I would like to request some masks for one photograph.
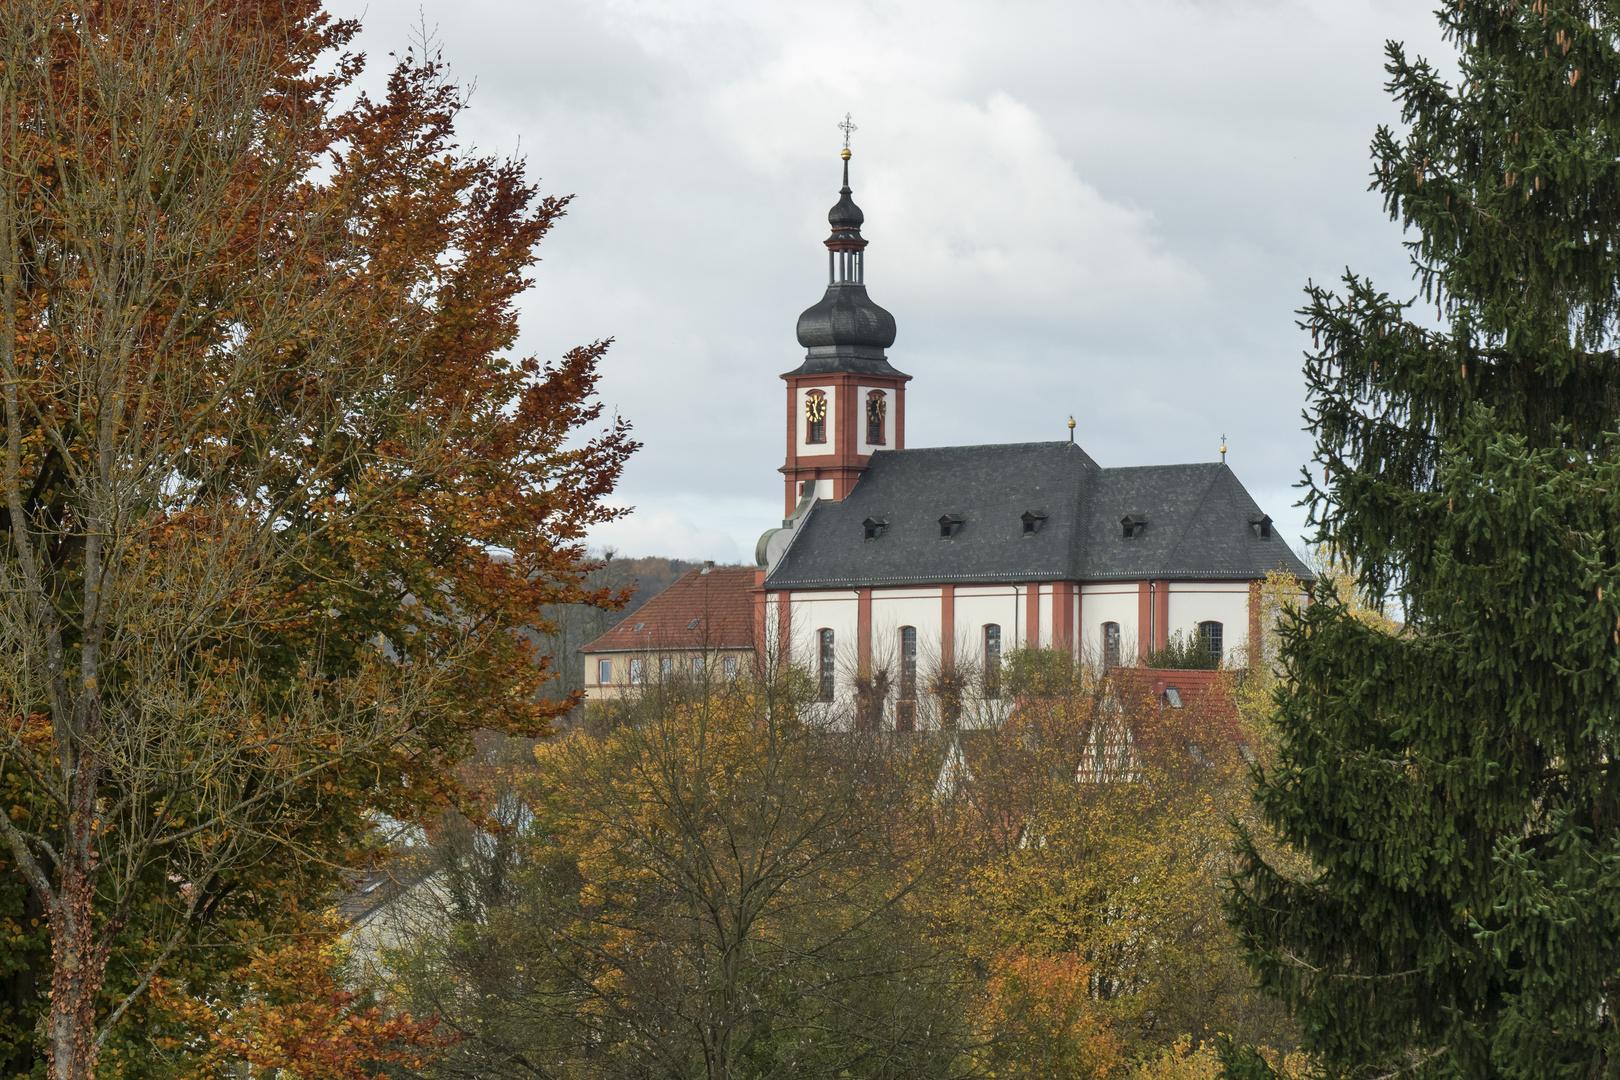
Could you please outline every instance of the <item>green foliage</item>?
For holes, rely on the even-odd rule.
[[[1459,3],[1438,15],[1460,52],[1456,84],[1391,43],[1387,68],[1406,132],[1377,131],[1374,180],[1392,217],[1407,227],[1421,295],[1445,325],[1435,330],[1364,278],[1347,275],[1342,294],[1311,284],[1302,317],[1316,347],[1306,366],[1316,467],[1305,480],[1320,540],[1355,568],[1375,601],[1398,603],[1407,620],[1403,633],[1369,623],[1327,583],[1283,625],[1277,763],[1258,785],[1259,806],[1276,837],[1310,860],[1310,871],[1289,870],[1247,836],[1230,912],[1255,974],[1299,1017],[1305,1044],[1332,1074],[1497,1077],[1613,1075],[1620,1063],[1614,959],[1620,939],[1620,784],[1611,763],[1620,710],[1620,361],[1615,352],[1620,280],[1612,254],[1620,244],[1620,8],[1609,2]]]
[[[1003,658],[1002,685],[1015,697],[1053,698],[1082,692],[1088,687],[1083,669],[1067,651],[1048,648],[1027,647],[1014,650]]]
[[[1150,651],[1144,665],[1150,668],[1175,669],[1213,669],[1219,667],[1219,663],[1212,655],[1208,645],[1197,631],[1184,632],[1178,631],[1170,635],[1164,647]]]

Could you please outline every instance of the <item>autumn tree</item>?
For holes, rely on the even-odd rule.
[[[1620,475],[1620,363],[1615,348],[1620,285],[1612,254],[1620,237],[1620,12],[1610,3],[1564,0],[1504,4],[1457,0],[1437,13],[1456,50],[1454,76],[1389,44],[1387,69],[1404,130],[1379,129],[1372,144],[1373,180],[1390,215],[1408,229],[1421,303],[1403,300],[1352,274],[1338,291],[1311,285],[1301,319],[1313,342],[1306,366],[1315,457],[1307,494],[1322,540],[1351,562],[1376,601],[1400,605],[1405,630],[1395,634],[1359,619],[1345,597],[1326,589],[1284,630],[1278,759],[1257,790],[1273,835],[1308,858],[1309,870],[1296,873],[1249,846],[1232,914],[1256,974],[1299,1017],[1305,1042],[1333,1075],[1456,1077],[1611,1075],[1620,1065],[1615,969],[1620,917],[1612,881],[1620,829],[1620,781],[1612,764],[1620,704]]]
[[[567,703],[541,698],[549,667],[519,630],[549,604],[611,598],[582,588],[581,541],[632,446],[621,424],[576,440],[601,414],[590,398],[602,344],[579,348],[551,367],[507,358],[534,248],[567,203],[538,197],[519,164],[458,151],[452,140],[462,100],[432,56],[406,58],[380,98],[336,106],[362,64],[344,49],[358,27],[326,17],[312,0],[19,0],[0,22],[0,662],[0,778],[13,795],[0,838],[48,933],[48,1011],[37,1037],[53,1078],[82,1080],[165,971],[214,974],[349,865],[372,812],[416,819],[444,804],[452,764],[477,726],[538,735]]]
[[[1083,1005],[1090,1020],[1024,1062],[1004,1062],[1002,1075],[1044,1075],[1038,1061],[1092,1061],[1099,1032],[1108,1035],[1127,1059],[1148,1055],[1183,1036],[1206,1043],[1222,1032],[1287,1050],[1295,1037],[1280,1009],[1256,994],[1220,915],[1221,881],[1231,867],[1229,819],[1245,805],[1247,768],[1229,694],[1234,675],[1218,675],[1213,691],[1172,701],[1134,671],[1090,671],[1062,652],[1025,650],[1008,656],[1004,680],[1017,705],[998,726],[959,733],[947,758],[946,772],[957,769],[938,810],[943,844],[954,860],[935,894],[942,920],[992,987],[1013,984],[1023,988],[1030,1020]],[[1065,999],[1059,969],[1083,980],[1081,1001]],[[1049,1020],[1018,1038],[1022,1042],[1057,1030]],[[1044,985],[1044,1002],[1029,996]]]
[[[601,738],[579,735],[541,746],[529,810],[507,823],[507,835],[521,834],[516,863],[503,870],[500,830],[487,831],[483,844],[451,843],[443,875],[413,897],[441,915],[420,922],[434,932],[391,958],[407,1003],[465,1037],[431,1071],[438,1077],[950,1077],[968,1068],[973,1035],[960,999],[957,969],[931,942],[915,894],[927,866],[926,794],[932,773],[873,733],[819,728],[798,711],[815,696],[808,680],[790,678],[779,684],[706,684],[677,679],[649,686],[623,725]]]

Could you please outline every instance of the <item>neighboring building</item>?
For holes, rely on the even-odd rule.
[[[756,574],[750,567],[717,567],[710,563],[689,572],[579,651],[584,657],[584,690],[586,702],[617,700],[648,683],[676,677],[735,678],[753,668],[755,644],[753,592]]]
[[[1166,754],[1202,766],[1222,759],[1235,764],[1253,760],[1232,696],[1233,684],[1244,673],[1218,670],[1155,669],[1118,668],[1086,691],[1096,701],[1091,723],[1064,731],[1040,723],[1016,730],[1010,739],[1004,728],[958,729],[936,744],[940,762],[934,785],[935,798],[951,799],[992,778],[999,785],[1017,776],[1066,775],[1081,784],[1140,780],[1144,772],[1143,754]],[[1040,701],[1020,701],[1007,716],[1031,705],[1039,715]]]
[[[869,299],[864,283],[863,214],[851,199],[846,148],[843,187],[829,218],[829,284],[823,300],[800,315],[796,332],[806,360],[787,374],[785,521],[759,541],[756,603],[762,653],[791,656],[819,678],[824,700],[851,700],[857,673],[884,666],[898,673],[897,726],[906,728],[917,711],[905,702],[919,693],[918,665],[993,673],[1010,650],[1031,646],[1063,649],[1102,667],[1133,666],[1177,632],[1193,635],[1219,664],[1245,663],[1247,642],[1258,641],[1261,581],[1275,569],[1310,581],[1311,574],[1223,461],[1182,465],[1102,468],[1073,441],[1073,420],[1068,441],[919,449],[905,448],[905,388],[910,379],[885,357],[897,333],[893,317]]]

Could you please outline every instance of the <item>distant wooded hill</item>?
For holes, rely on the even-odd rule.
[[[634,591],[626,608],[619,611],[604,611],[582,605],[559,605],[543,609],[557,627],[555,634],[537,636],[537,646],[553,657],[553,666],[561,672],[562,678],[548,685],[547,697],[556,701],[583,687],[583,668],[577,649],[599,636],[702,562],[658,557],[628,558],[609,553],[601,568],[591,574],[589,580],[594,588],[634,586]]]

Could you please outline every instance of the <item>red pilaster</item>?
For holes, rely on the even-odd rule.
[[[1066,582],[1053,585],[1053,648],[1074,654],[1074,607],[1075,585]]]
[[[872,611],[872,588],[862,588],[857,590],[858,603],[857,610],[857,661],[859,671],[864,674],[870,673],[872,657],[872,635],[871,631]]]
[[[955,625],[955,585],[950,585],[942,585],[941,610],[941,671],[948,672],[954,667]]]
[[[754,637],[756,656],[756,670],[762,673],[767,670],[767,646],[768,640],[767,595],[763,587],[766,574],[765,569],[761,568],[755,572],[755,588],[751,591],[754,608]]]
[[[1152,596],[1149,582],[1140,582],[1138,586],[1138,614],[1137,641],[1139,658],[1145,662],[1153,646]]]
[[[1040,644],[1040,586],[1037,582],[1025,586],[1026,604],[1025,648],[1038,648]]]
[[[785,591],[775,594],[777,605],[778,659],[778,665],[785,666],[792,662],[791,592]]]
[[[1167,645],[1170,632],[1168,611],[1169,603],[1169,582],[1159,581],[1154,584],[1156,591],[1154,625],[1155,648],[1164,649]]]

